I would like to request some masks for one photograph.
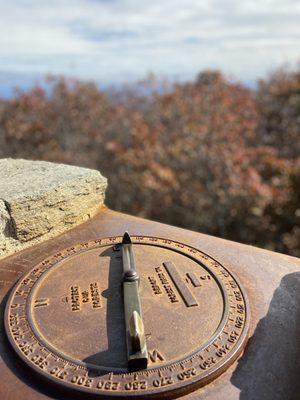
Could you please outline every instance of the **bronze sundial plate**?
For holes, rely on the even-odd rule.
[[[199,250],[171,240],[144,236],[131,236],[136,266],[140,276],[140,296],[148,354],[148,365],[146,369],[129,373],[127,366],[126,340],[122,286],[122,259],[120,246],[122,236],[99,239],[69,248],[39,263],[20,280],[14,288],[7,303],[5,321],[8,338],[18,355],[31,367],[50,381],[68,388],[106,398],[111,397],[172,398],[189,392],[210,381],[226,369],[237,357],[245,344],[249,322],[249,308],[244,291],[233,275],[221,264]]]

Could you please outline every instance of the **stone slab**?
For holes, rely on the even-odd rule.
[[[53,237],[94,216],[104,204],[105,191],[107,186],[107,181],[99,171],[69,165],[19,159],[0,159],[0,259],[10,254],[29,246]]]

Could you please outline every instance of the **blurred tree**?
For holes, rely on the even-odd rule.
[[[258,105],[261,111],[258,130],[258,142],[267,144],[276,148],[281,156],[288,158],[298,158],[300,155],[300,68],[295,71],[290,71],[287,69],[280,69],[276,71],[266,80],[260,80],[257,95]]]
[[[253,91],[238,83],[229,81],[218,71],[204,71],[191,83],[159,86],[155,77],[150,76],[148,80],[105,93],[94,84],[52,77],[48,79],[49,90],[38,86],[25,93],[19,91],[13,99],[0,101],[0,155],[64,162],[100,169],[109,179],[107,204],[115,209],[200,231],[293,254],[299,255],[300,224],[299,189],[299,73],[279,72],[268,79],[260,82],[258,91]]]
[[[298,66],[297,70],[291,70],[284,68],[279,69],[272,74],[267,80],[260,80],[257,95],[257,102],[260,110],[256,141],[257,145],[267,144],[273,148],[281,158],[285,159],[285,165],[277,164],[280,168],[280,172],[273,173],[268,177],[271,182],[272,186],[276,192],[276,196],[268,209],[268,214],[272,221],[272,225],[274,233],[274,240],[277,249],[295,255],[300,256],[300,70]],[[267,171],[261,171],[261,174],[266,175]]]

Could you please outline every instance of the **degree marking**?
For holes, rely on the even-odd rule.
[[[44,307],[49,305],[49,298],[39,298],[34,301],[34,306],[35,308],[40,307]]]

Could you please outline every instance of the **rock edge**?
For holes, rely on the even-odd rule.
[[[0,259],[18,251],[51,238],[81,223],[95,215],[104,204],[105,192],[107,185],[107,179],[98,171],[80,167],[41,161],[35,161],[19,159],[0,159]]]

